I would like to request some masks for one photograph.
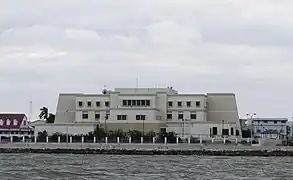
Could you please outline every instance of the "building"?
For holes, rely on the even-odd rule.
[[[0,135],[1,137],[16,136],[30,136],[32,133],[33,135],[33,129],[30,128],[29,125],[27,118],[25,114],[0,114]]]
[[[268,139],[282,139],[286,138],[288,134],[288,130],[287,126],[288,118],[253,118],[252,121],[253,136]]]
[[[73,94],[60,94],[58,101],[55,121],[54,124],[47,124],[43,123],[35,125],[36,133],[40,131],[47,130],[48,134],[59,132],[74,134],[86,133],[94,130],[97,125],[108,130],[120,129],[124,131],[137,130],[144,132],[154,131],[155,132],[165,131],[169,132],[173,131],[179,135],[184,136],[222,136],[222,134],[226,136],[231,136],[241,135],[241,131],[235,95],[232,93],[218,93],[196,94],[180,94],[172,88],[117,88],[113,91],[105,90],[100,94],[85,94],[81,93]]]

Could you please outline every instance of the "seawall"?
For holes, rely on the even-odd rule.
[[[293,150],[235,150],[215,150],[207,149],[187,150],[183,150],[161,149],[87,149],[63,149],[55,148],[57,149],[49,148],[51,149],[45,148],[40,149],[32,148],[0,148],[0,153],[36,153],[59,154],[100,154],[123,155],[190,155],[213,156],[293,156]]]

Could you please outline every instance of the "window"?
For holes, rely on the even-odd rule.
[[[131,106],[131,100],[127,100],[127,106]]]
[[[166,128],[160,128],[160,132],[162,133],[166,133],[167,132]]]
[[[150,100],[146,100],[146,106],[150,106]]]
[[[100,113],[99,112],[95,112],[95,120],[99,120],[100,118]]]
[[[231,133],[230,131],[231,135],[234,135],[234,128],[232,126],[230,129]]]
[[[122,103],[123,106],[127,106],[127,100],[123,100]]]
[[[82,119],[88,119],[88,113],[89,112],[86,111],[82,112]]]
[[[172,107],[173,106],[173,102],[171,101],[169,101],[168,104],[169,107]]]
[[[229,135],[229,129],[222,129],[222,135]]]
[[[136,100],[132,100],[131,106],[136,106]]]
[[[258,128],[257,133],[261,133],[261,130],[259,129]]]
[[[15,118],[13,121],[13,125],[15,126],[19,123],[18,122]]]
[[[212,130],[212,135],[217,135],[218,134],[217,131],[217,127],[213,127]]]
[[[6,125],[10,125],[11,123],[10,119],[7,119],[6,121]]]
[[[180,102],[177,102],[177,106],[180,107],[182,106],[182,102],[178,101]]]
[[[141,100],[141,105],[144,106],[146,105],[146,101],[145,100]]]
[[[4,125],[4,122],[1,118],[0,121],[0,125]]]
[[[136,120],[145,120],[146,119],[146,115],[136,115]]]
[[[183,119],[183,112],[179,112],[178,115],[178,119]]]
[[[200,101],[196,101],[196,107],[200,107]]]
[[[186,104],[187,107],[191,107],[191,101],[187,101]]]
[[[100,107],[100,101],[96,101],[96,107]]]
[[[117,120],[127,120],[127,115],[117,115]]]
[[[110,103],[109,101],[106,101],[105,104],[106,107],[109,107]]]
[[[281,123],[286,123],[286,121],[281,121]]]
[[[196,119],[196,112],[191,112],[190,117],[190,119]]]
[[[265,121],[262,122],[267,123],[269,122],[265,120]]]
[[[88,107],[91,107],[91,101],[88,101],[87,104]]]
[[[82,107],[83,106],[83,102],[81,101],[79,101],[78,104],[79,107]]]
[[[141,100],[136,100],[136,102],[137,106],[141,106]]]
[[[172,119],[172,112],[168,112],[167,115],[167,119]]]
[[[239,136],[239,130],[236,130],[236,136]]]
[[[277,121],[274,121],[274,124],[277,124]]]

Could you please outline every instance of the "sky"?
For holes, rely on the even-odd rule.
[[[0,112],[22,112],[29,114],[29,101],[32,100],[32,117],[36,117],[39,112],[40,107],[47,106],[51,112],[55,112],[59,93],[100,93],[105,85],[109,90],[118,87],[136,87],[138,81],[138,87],[165,87],[170,86],[182,93],[232,92],[236,94],[240,117],[245,117],[246,113],[256,113],[258,117],[287,117],[291,120],[293,113],[292,103],[293,99],[293,21],[292,0],[204,0],[96,0],[8,0],[0,0]]]

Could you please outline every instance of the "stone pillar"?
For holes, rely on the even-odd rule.
[[[94,137],[93,142],[94,143],[96,143],[96,137]]]
[[[25,140],[25,136],[22,136],[22,141],[24,144]]]
[[[72,136],[70,136],[70,143],[72,143]]]
[[[188,144],[190,144],[191,139],[189,135],[188,140]]]
[[[212,138],[212,145],[214,142],[214,138]]]
[[[226,138],[224,136],[223,141],[223,143],[226,144]]]
[[[10,142],[13,143],[13,136],[10,136]]]
[[[141,137],[141,144],[143,144],[144,140],[143,141],[143,137]]]
[[[164,138],[164,143],[167,144],[167,137]]]
[[[235,139],[235,144],[238,144],[238,138]]]
[[[129,137],[129,144],[131,144],[131,137]]]
[[[200,144],[204,143],[203,142],[202,138],[200,138]]]
[[[155,144],[155,137],[153,137],[153,144]]]
[[[120,137],[117,137],[117,142],[119,145],[120,141]]]
[[[107,145],[108,141],[108,137],[105,137],[105,142]]]
[[[58,143],[60,143],[61,139],[60,135],[59,137],[58,135]]]
[[[37,136],[34,136],[34,143],[37,143]]]
[[[179,141],[179,137],[176,137],[176,142],[178,145]]]
[[[82,139],[82,143],[84,143],[84,137],[83,135],[81,141]]]
[[[46,139],[46,143],[49,143],[49,137],[47,135]]]

